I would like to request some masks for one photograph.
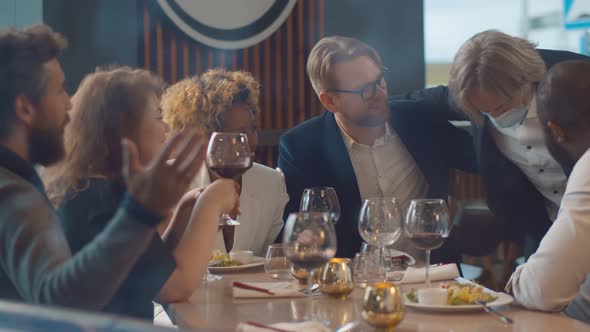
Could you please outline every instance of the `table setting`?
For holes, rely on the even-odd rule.
[[[452,230],[445,201],[439,200],[412,200],[404,219],[395,198],[382,198],[366,200],[360,212],[358,230],[365,241],[354,259],[336,257],[336,239],[334,225],[338,217],[330,190],[322,188],[307,191],[307,198],[302,199],[303,211],[291,214],[285,224],[282,243],[270,245],[265,258],[258,258],[239,252],[231,256],[237,261],[242,261],[244,269],[208,270],[221,278],[205,281],[188,302],[171,305],[168,309],[173,320],[182,327],[202,328],[206,331],[245,331],[249,332],[280,331],[472,331],[473,325],[488,326],[489,330],[528,331],[530,326],[537,326],[540,331],[555,327],[571,330],[585,330],[584,324],[561,315],[528,311],[513,303],[513,298],[508,294],[492,291],[473,282],[462,278],[456,263],[430,265],[429,252],[441,246]],[[425,251],[426,264],[417,264],[413,257],[392,247],[401,236],[407,236],[415,246]],[[331,201],[323,205],[319,196]]]

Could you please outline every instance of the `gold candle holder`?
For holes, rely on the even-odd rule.
[[[379,331],[393,331],[396,326],[403,320],[405,313],[401,288],[394,283],[384,282],[380,282],[371,285],[366,288],[363,301],[363,306],[362,317],[368,324],[374,327]]]
[[[321,292],[329,296],[339,298],[346,298],[351,293],[354,288],[354,284],[352,275],[351,260],[347,258],[332,258],[320,271],[320,275],[318,283]]]
[[[307,283],[308,279],[307,278],[308,274],[307,270],[295,267],[292,263],[289,271],[292,276],[298,281],[299,285],[303,286],[308,284]],[[319,275],[320,271],[316,269],[312,273],[312,283],[314,284],[318,282]]]

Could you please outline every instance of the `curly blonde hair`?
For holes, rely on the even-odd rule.
[[[182,80],[167,88],[162,97],[161,104],[163,112],[163,119],[172,129],[179,130],[190,128],[195,128],[207,136],[216,131],[223,131],[223,114],[235,105],[246,104],[252,111],[254,118],[259,112],[260,83],[248,72],[240,71],[227,71],[223,69],[217,68],[209,70],[200,76],[196,76]]]

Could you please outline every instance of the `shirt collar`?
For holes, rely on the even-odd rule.
[[[386,130],[385,135],[382,136],[376,139],[371,147],[375,147],[379,146],[384,145],[387,139],[393,136],[392,133],[389,123],[386,123]],[[366,145],[356,142],[352,137],[347,134],[345,130],[341,127],[337,120],[337,123],[343,138],[346,146],[349,148],[353,146],[354,145],[361,145],[366,146]]]
[[[534,95],[528,107],[526,117],[525,115],[525,119],[530,119],[537,118],[536,96],[537,95]]]
[[[43,183],[40,178],[37,172],[31,163],[23,159],[17,154],[11,150],[0,145],[0,167],[5,168],[21,177],[32,184],[34,186],[41,192],[45,195],[45,189]]]

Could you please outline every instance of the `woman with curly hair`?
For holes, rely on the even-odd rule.
[[[259,110],[260,85],[249,72],[237,71],[227,71],[223,69],[212,69],[198,77],[187,78],[169,87],[162,97],[163,120],[172,128],[176,130],[195,128],[208,137],[214,132],[234,132],[247,134],[250,150],[254,157],[258,139],[256,120]],[[264,256],[269,244],[273,243],[284,224],[283,217],[284,208],[289,198],[286,192],[284,179],[281,173],[273,169],[254,162],[252,167],[238,181],[241,185],[239,226],[234,227],[224,227],[223,235],[233,241],[233,249],[252,250],[256,256]],[[193,188],[203,186],[217,179],[204,164],[192,183]],[[218,234],[216,248],[223,250],[224,246],[222,236]]]
[[[159,78],[145,70],[122,67],[106,70],[99,70],[86,76],[72,99],[71,124],[65,131],[65,146],[68,157],[62,162],[44,171],[44,178],[50,198],[57,205],[62,227],[72,251],[76,253],[109,226],[108,222],[116,212],[125,191],[125,185],[121,180],[121,140],[125,138],[135,143],[141,164],[148,165],[154,159],[165,140],[168,128],[162,120],[161,110],[159,106],[163,83]],[[164,303],[186,300],[198,285],[207,268],[220,214],[232,210],[238,201],[235,182],[223,179],[212,184],[203,191],[190,191],[182,197],[174,214],[167,234],[161,239],[159,235],[155,234],[146,250],[133,267],[117,293],[104,310],[113,313],[133,316],[152,320],[153,314],[152,301]],[[196,162],[203,163],[205,153],[201,152]],[[182,220],[189,210],[190,219]]]

